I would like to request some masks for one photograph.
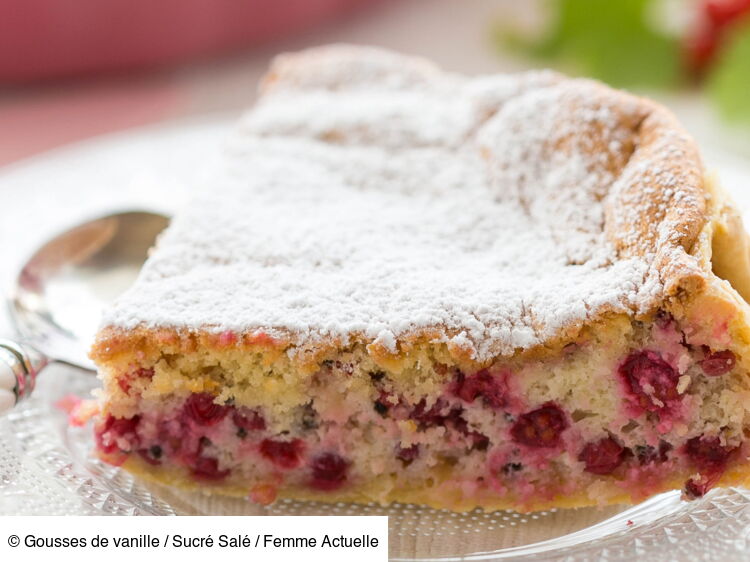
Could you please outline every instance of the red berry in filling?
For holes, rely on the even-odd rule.
[[[578,460],[585,463],[585,471],[599,475],[607,475],[612,473],[622,462],[625,456],[625,449],[611,437],[607,437],[595,442],[588,443],[583,449],[579,455]]]
[[[721,472],[716,472],[709,474],[702,474],[697,477],[688,479],[685,484],[685,495],[690,499],[699,498],[703,496],[714,486],[721,476]]]
[[[200,425],[209,426],[214,425],[221,421],[228,413],[230,407],[214,403],[214,396],[208,393],[198,393],[190,396],[184,406],[184,410],[190,418]]]
[[[131,386],[130,380],[128,375],[121,375],[117,380],[118,385],[125,394],[128,394]]]
[[[131,373],[127,373],[120,376],[117,380],[118,384],[124,393],[128,394],[131,387],[132,382],[133,378],[139,378],[143,377],[145,378],[152,379],[154,375],[154,370],[151,368],[138,368],[135,372]]]
[[[446,427],[451,427],[455,430],[460,433],[469,440],[469,449],[486,450],[489,445],[489,438],[485,435],[479,432],[470,429],[468,423],[462,416],[463,412],[462,408],[456,408],[451,410],[445,420]]]
[[[530,412],[521,415],[511,428],[511,435],[514,442],[528,446],[545,448],[556,447],[559,443],[562,432],[569,426],[564,412],[555,403],[549,402],[539,408]]]
[[[688,497],[692,499],[701,497],[707,493],[709,489],[709,485],[705,478],[691,478],[686,482],[685,487],[685,492]]]
[[[459,407],[455,407],[447,411],[448,403],[440,397],[436,402],[429,410],[425,410],[425,400],[423,399],[418,403],[410,414],[410,418],[418,422],[420,429],[424,429],[437,426],[443,426],[454,430],[467,437],[470,443],[470,449],[476,449],[483,450],[487,448],[489,444],[489,438],[481,433],[470,430],[468,424],[463,417],[463,408]]]
[[[135,371],[135,376],[139,378],[145,378],[152,379],[155,373],[153,368],[140,368]]]
[[[729,350],[723,350],[725,351],[711,352],[702,360],[699,363],[702,369],[707,376],[720,376],[730,371],[735,366],[736,358],[733,352]]]
[[[687,481],[685,487],[686,496],[693,498],[702,497],[719,479],[723,473],[730,458],[737,449],[721,445],[720,439],[716,436],[712,437],[699,436],[688,440],[683,451],[701,473],[698,478],[692,478]]]
[[[426,410],[426,402],[424,398],[416,405],[410,415],[410,418],[416,421],[423,428],[443,425],[447,417],[446,409],[448,405],[446,401],[439,397],[438,399],[429,410]]]
[[[137,415],[131,418],[116,418],[109,416],[107,420],[107,429],[109,431],[117,436],[128,436],[132,434],[134,435],[140,420],[140,416]]]
[[[701,472],[710,473],[722,472],[735,449],[721,445],[719,437],[710,437],[700,436],[688,440],[685,446],[685,452],[688,457]]]
[[[485,435],[475,431],[473,431],[468,434],[471,442],[471,449],[474,449],[482,451],[486,450],[489,446],[490,442],[489,438]]]
[[[409,447],[404,448],[399,446],[396,453],[396,457],[401,460],[408,464],[410,463],[418,457],[420,452],[418,444],[414,444]]]
[[[679,375],[658,353],[646,350],[631,353],[619,368],[618,372],[630,395],[629,399],[632,404],[643,410],[650,411],[664,411],[681,399],[677,391]]]
[[[232,418],[234,424],[240,429],[245,430],[245,432],[252,431],[266,430],[266,423],[264,419],[260,414],[253,410],[244,408],[234,412]]]
[[[199,479],[214,481],[222,480],[229,475],[231,471],[229,469],[219,470],[218,466],[218,462],[217,458],[199,456],[195,461],[192,471],[193,476]]]
[[[492,374],[486,369],[484,369],[468,377],[460,373],[454,382],[452,390],[455,395],[467,403],[473,403],[477,397],[482,397],[486,405],[496,409],[504,407],[507,403],[506,396],[508,390],[505,381],[500,377]]]
[[[311,486],[320,490],[332,490],[341,486],[345,481],[347,477],[347,471],[350,463],[337,454],[328,452],[317,456],[312,460],[310,465],[312,473],[312,477]]]
[[[287,470],[296,468],[301,465],[302,456],[304,452],[304,442],[298,438],[291,441],[278,441],[270,439],[264,439],[260,445],[260,451],[264,458],[270,461],[279,467]]]
[[[96,433],[96,439],[98,447],[101,451],[108,454],[117,451],[119,448],[117,444],[117,439],[126,439],[134,445],[137,444],[137,440],[136,429],[141,418],[137,415],[131,418],[116,418],[111,415],[108,415],[103,425]],[[105,440],[105,434],[108,436]]]

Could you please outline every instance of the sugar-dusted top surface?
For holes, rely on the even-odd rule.
[[[244,117],[227,144],[225,160],[202,192],[166,231],[134,287],[119,299],[105,319],[105,325],[129,329],[137,326],[284,333],[300,344],[329,336],[363,335],[393,348],[401,337],[436,327],[445,338],[469,347],[477,358],[533,347],[606,311],[635,313],[655,306],[665,286],[654,264],[660,246],[674,243],[672,207],[702,205],[691,189],[680,187],[691,179],[670,163],[692,157],[681,148],[684,138],[669,128],[656,136],[655,150],[647,150],[641,132],[656,107],[588,81],[565,79],[549,72],[469,78],[442,73],[426,62],[372,49],[331,47],[280,58],[271,69],[260,103]]]

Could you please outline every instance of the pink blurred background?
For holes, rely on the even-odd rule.
[[[549,63],[528,60],[502,50],[492,32],[500,22],[534,34],[548,19],[550,2],[541,0],[255,0],[0,0],[0,167],[53,148],[90,137],[129,128],[213,114],[232,118],[254,101],[256,85],[274,54],[332,42],[373,44],[428,57],[446,69],[466,73],[515,71]],[[700,141],[725,143],[726,131],[718,125],[712,111],[695,92],[687,88],[676,95],[668,91],[652,93],[671,107]],[[678,0],[677,8],[698,0]],[[744,135],[741,143],[730,141],[735,145],[749,146]]]
[[[252,85],[244,79],[256,80],[271,52],[296,43],[302,45],[312,34],[373,16],[379,7],[394,0],[157,0],[0,0],[0,166],[58,145],[114,130],[218,110],[231,110],[252,102]]]
[[[539,1],[487,0],[0,0],[0,166],[68,143],[127,128],[219,113],[233,117],[253,102],[257,82],[274,54],[332,42],[372,44],[426,56],[449,69],[471,73],[522,69],[523,63],[500,56],[491,36],[492,24],[506,12],[521,19]]]
[[[157,0],[1,0],[0,7],[0,82],[7,83],[33,81],[155,66],[207,56],[277,39],[382,0]]]
[[[79,140],[124,129],[219,113],[231,118],[253,103],[257,83],[273,55],[331,42],[344,42],[377,45],[427,57],[450,70],[471,73],[522,70],[529,63],[499,52],[491,31],[498,20],[513,19],[533,27],[544,0],[309,0],[0,0],[0,166]]]

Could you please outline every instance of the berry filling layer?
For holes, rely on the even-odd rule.
[[[358,346],[321,362],[311,374],[302,376],[280,362],[269,365],[260,354],[245,354],[232,343],[202,354],[162,357],[150,364],[122,364],[109,380],[110,400],[96,430],[98,451],[106,461],[121,463],[124,455],[149,473],[180,474],[198,483],[244,490],[252,501],[269,503],[286,490],[305,491],[311,497],[331,496],[386,501],[395,493],[434,505],[444,505],[449,497],[454,505],[498,505],[497,498],[509,498],[514,505],[534,509],[566,496],[584,496],[588,502],[634,501],[679,485],[690,498],[703,496],[735,462],[747,456],[745,407],[750,393],[746,375],[733,351],[693,342],[673,319],[663,316],[651,324],[621,321],[538,359],[511,358],[471,371],[451,362],[433,346],[418,351],[399,371],[378,364]]]

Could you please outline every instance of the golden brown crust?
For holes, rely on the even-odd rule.
[[[241,334],[229,341],[214,332],[160,328],[156,330],[141,328],[126,330],[115,327],[107,327],[100,331],[90,354],[93,360],[99,365],[137,358],[139,362],[150,364],[165,356],[194,353],[201,349],[220,352],[229,348],[236,349],[248,354],[258,353],[263,355],[265,363],[271,363],[283,354],[288,354],[296,369],[303,373],[312,373],[319,369],[321,363],[328,359],[335,359],[342,351],[364,346],[377,365],[392,373],[401,372],[410,361],[410,357],[419,357],[426,349],[439,350],[441,355],[450,358],[451,363],[468,371],[475,371],[490,365],[496,358],[478,361],[470,350],[445,338],[445,332],[437,329],[414,332],[399,339],[397,352],[393,352],[381,344],[373,342],[362,335],[355,335],[347,341],[333,338],[301,348],[296,346],[290,337],[273,337],[257,333]],[[622,313],[605,316],[590,324],[578,326],[576,331],[552,341],[518,352],[514,357],[518,360],[534,360],[557,355],[572,340],[586,340],[591,334],[623,319]]]

